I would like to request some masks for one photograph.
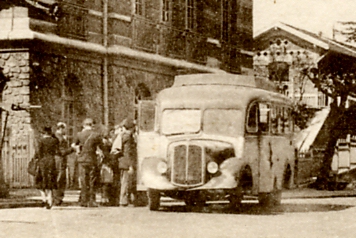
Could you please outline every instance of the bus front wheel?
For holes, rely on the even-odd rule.
[[[152,211],[157,211],[159,209],[160,203],[160,192],[158,190],[152,189],[148,189],[147,193],[148,197],[148,201],[149,209]]]
[[[239,182],[239,183],[235,190],[230,193],[229,198],[230,205],[229,205],[231,209],[239,209],[243,198],[243,190],[241,182]]]

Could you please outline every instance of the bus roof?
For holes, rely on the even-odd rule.
[[[287,97],[279,93],[254,87],[226,85],[215,85],[205,84],[203,85],[192,85],[180,87],[176,86],[162,90],[157,96],[157,101],[161,108],[194,108],[192,107],[201,108],[211,107],[228,108],[245,108],[251,101],[256,100],[265,101],[284,104],[291,105],[291,100]]]
[[[221,85],[240,86],[257,88],[264,89],[269,91],[278,92],[277,88],[275,84],[263,78],[246,75],[237,75],[231,74],[225,73],[227,74],[202,74],[180,75],[175,77],[174,83],[172,87],[192,86],[195,85]]]

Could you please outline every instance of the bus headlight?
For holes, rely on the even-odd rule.
[[[167,165],[167,164],[168,163],[161,161],[157,164],[157,171],[162,174],[166,173],[168,168]]]
[[[207,171],[212,174],[214,174],[218,171],[219,167],[217,163],[212,161],[213,162],[209,162],[207,166]]]

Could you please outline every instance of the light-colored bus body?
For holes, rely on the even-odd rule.
[[[293,127],[291,117],[291,100],[274,91],[270,91],[273,87],[268,82],[249,76],[223,74],[219,75],[211,74],[199,74],[195,75],[177,76],[173,86],[160,92],[154,102],[155,110],[154,128],[150,129],[145,128],[145,124],[150,119],[143,119],[145,112],[144,106],[140,108],[140,113],[138,143],[138,189],[147,188],[150,210],[158,210],[161,195],[185,200],[187,205],[196,205],[203,204],[208,200],[228,199],[233,207],[238,206],[244,195],[257,195],[261,203],[280,203],[282,188],[293,186],[294,162],[295,158],[292,140]]]

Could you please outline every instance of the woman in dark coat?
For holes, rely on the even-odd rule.
[[[60,155],[59,146],[59,142],[57,138],[53,135],[50,127],[45,127],[43,136],[39,139],[38,148],[35,155],[38,160],[39,167],[39,171],[36,177],[36,188],[40,190],[43,201],[47,209],[51,208],[53,204],[53,189],[57,189],[57,180],[56,182],[57,174],[55,160],[55,155]]]

